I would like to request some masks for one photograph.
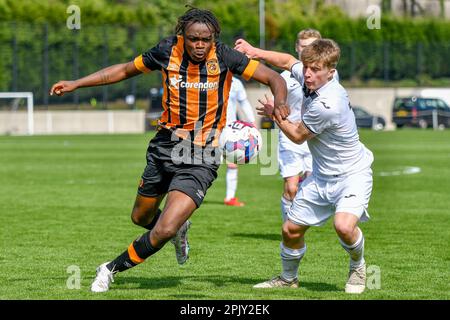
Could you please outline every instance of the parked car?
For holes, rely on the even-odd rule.
[[[450,127],[450,108],[442,99],[436,98],[426,98],[411,96],[413,97],[397,98],[394,100],[393,111],[392,110],[393,121],[399,129],[404,126],[410,126],[414,127],[427,128],[433,126],[433,112],[438,127],[441,128]]]
[[[355,117],[356,123],[359,128],[371,128],[375,130],[382,130],[386,127],[386,122],[384,118],[380,116],[373,115],[359,107],[353,106],[352,105],[352,109],[355,115]]]
[[[275,128],[275,124],[273,120],[271,118],[264,116],[262,118],[261,116],[260,128],[263,129],[273,129]]]

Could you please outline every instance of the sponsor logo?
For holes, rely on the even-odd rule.
[[[179,77],[175,76],[171,77],[170,80],[170,85],[174,87],[178,88],[179,84],[182,80],[182,76],[180,75],[177,76]]]
[[[177,88],[177,89],[181,88],[192,89],[190,88],[198,89],[201,91],[211,90],[215,90],[219,88],[219,83],[217,82],[187,82],[183,81],[182,77],[183,76],[179,75],[178,76],[174,76],[170,78],[170,86]]]

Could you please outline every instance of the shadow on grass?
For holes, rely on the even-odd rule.
[[[231,236],[235,237],[250,238],[261,240],[281,241],[281,234],[276,234],[258,233],[233,233]]]
[[[215,200],[209,200],[205,199],[202,203],[202,207],[206,205],[222,205],[224,208],[225,206],[223,201]]]
[[[305,288],[305,289],[310,291],[325,292],[342,292],[344,288],[339,288],[339,287],[333,284],[326,283],[320,282],[306,282],[300,281],[299,286],[300,287]]]
[[[173,288],[181,285],[185,282],[191,281],[199,283],[208,283],[217,287],[224,287],[230,284],[239,284],[246,285],[250,288],[257,283],[267,280],[268,279],[260,279],[218,275],[212,275],[208,276],[192,276],[174,277],[154,278],[132,277],[123,277],[117,278],[115,285],[122,290],[147,289],[162,289]],[[299,284],[301,289],[303,288],[309,291],[322,292],[341,292],[343,288],[338,288],[336,285],[322,282],[305,282],[301,281]],[[187,299],[206,298],[209,296],[196,293],[191,294],[185,293],[187,294],[173,294],[172,297]],[[125,288],[120,286],[126,286],[131,284],[133,288]],[[292,291],[296,289],[288,289]],[[283,288],[277,288],[278,290]]]
[[[256,279],[252,278],[245,278],[233,276],[213,275],[207,276],[191,276],[169,277],[160,278],[128,277],[118,277],[114,284],[118,285],[137,284],[139,288],[152,289],[159,289],[177,287],[175,286],[183,285],[184,282],[188,281],[192,281],[200,283],[208,283],[213,285],[217,287],[223,287],[230,283],[246,284],[251,285],[255,284]]]

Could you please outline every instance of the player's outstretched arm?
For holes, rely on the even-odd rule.
[[[60,81],[53,85],[50,91],[50,95],[57,94],[55,95],[61,96],[65,93],[70,92],[82,87],[88,87],[104,85],[115,83],[129,78],[137,75],[141,73],[135,66],[133,61],[126,63],[113,65],[106,68],[100,70],[85,77],[72,81]]]
[[[289,54],[274,51],[270,51],[261,49],[254,47],[247,42],[243,39],[238,39],[235,43],[235,49],[245,54],[251,58],[264,60],[268,63],[279,68],[290,71],[291,67],[300,60]]]
[[[275,118],[272,115],[274,108],[274,103],[272,99],[265,95],[265,101],[261,99],[258,99],[258,102],[262,105],[257,107],[258,114],[264,116],[269,116],[276,122],[279,127],[285,134],[289,139],[295,143],[300,144],[307,140],[315,136],[311,131],[306,128],[303,122],[293,123],[288,120],[284,120],[280,121]]]
[[[259,63],[252,77],[252,78],[261,83],[269,86],[271,90],[274,97],[274,106],[273,115],[281,121],[286,118],[289,114],[289,108],[286,104],[287,92],[286,83],[284,79],[276,72],[263,64]]]
[[[297,144],[301,144],[306,141],[314,137],[315,136],[311,131],[307,129],[303,122],[304,121],[293,123],[288,120],[284,120],[280,121],[274,117],[274,120],[278,126],[288,138],[292,141]]]

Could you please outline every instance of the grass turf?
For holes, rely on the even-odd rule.
[[[209,191],[203,205],[194,213],[190,235],[191,251],[188,263],[180,267],[176,262],[173,246],[169,243],[157,254],[141,265],[117,276],[111,290],[104,294],[91,294],[89,288],[98,265],[113,258],[126,249],[130,242],[145,231],[131,223],[130,214],[140,176],[145,165],[145,152],[147,143],[152,134],[138,135],[115,135],[0,137],[0,225],[1,231],[0,272],[0,299],[288,299],[449,299],[450,233],[450,131],[410,130],[390,132],[361,131],[361,139],[374,153],[374,187],[369,209],[372,219],[362,225],[366,240],[366,264],[380,269],[380,289],[367,290],[360,296],[346,295],[343,291],[348,269],[348,256],[340,246],[330,221],[322,228],[312,228],[307,234],[308,251],[300,266],[300,289],[255,290],[251,286],[280,273],[279,247],[281,218],[279,209],[282,181],[278,174],[260,175],[269,165],[241,165],[239,173],[238,195],[247,205],[242,208],[224,207],[223,202],[225,190],[225,167],[221,166],[218,178]],[[73,273],[73,266],[80,269],[81,289],[68,289]],[[419,173],[408,175],[386,175],[403,170],[404,166],[421,168]],[[375,280],[376,274],[368,273],[369,281]],[[276,162],[273,147],[271,160]]]

